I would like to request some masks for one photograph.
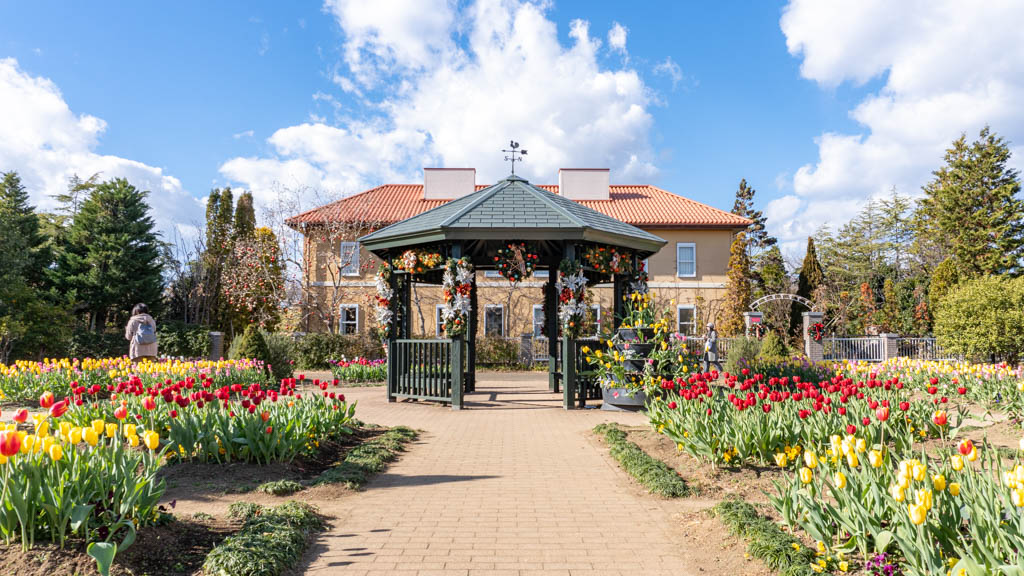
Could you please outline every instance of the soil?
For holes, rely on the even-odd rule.
[[[197,574],[210,550],[222,540],[240,528],[236,523],[201,517],[197,518],[180,518],[164,525],[147,527],[139,532],[136,542],[126,550],[119,552],[111,571],[111,576],[180,576]],[[19,546],[0,546],[0,574],[17,574],[21,576],[62,576],[66,575],[93,576],[99,574],[95,561],[85,553],[83,542],[72,541],[62,550],[52,544],[38,544],[28,552],[23,552]]]

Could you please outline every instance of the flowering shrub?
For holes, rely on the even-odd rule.
[[[360,357],[350,361],[344,360],[332,361],[331,371],[336,384],[340,382],[375,382],[384,381],[387,376],[387,359],[370,360]]]

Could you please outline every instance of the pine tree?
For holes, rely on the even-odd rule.
[[[759,259],[759,282],[753,297],[757,299],[767,295],[789,292],[789,283],[786,273],[783,257],[778,246],[774,244]],[[762,308],[765,323],[770,329],[785,332],[788,326],[791,302],[779,300],[766,305]]]
[[[235,239],[252,236],[255,230],[256,224],[256,219],[254,210],[253,199],[251,192],[243,192],[238,198],[234,218],[234,227],[233,236]]]
[[[1007,166],[1011,155],[1008,144],[985,127],[973,143],[968,144],[965,135],[961,135],[946,152],[944,166],[933,173],[935,178],[923,187],[926,197],[920,202],[924,215],[941,235],[960,275],[966,278],[1004,273],[1019,274],[1024,253],[1024,201],[1018,197],[1021,188],[1018,171]]]
[[[744,334],[744,312],[748,311],[751,301],[751,293],[750,262],[747,250],[747,241],[745,232],[739,232],[734,238],[731,249],[727,279],[725,302],[719,329],[724,336],[734,336]]]
[[[824,277],[820,262],[817,257],[813,238],[808,237],[807,248],[798,279],[797,295],[811,300],[815,298],[817,289],[822,283]],[[802,329],[802,314],[804,310],[802,306],[792,306],[790,317],[790,330],[792,334],[800,334]]]
[[[46,271],[50,264],[52,255],[47,245],[47,239],[40,231],[40,220],[33,207],[29,203],[29,196],[17,173],[12,171],[2,174],[0,178],[0,222],[16,236],[22,248],[17,256],[21,263],[17,272],[22,274],[28,284],[37,289],[42,289],[46,281]]]
[[[155,311],[159,309],[163,287],[161,260],[161,247],[146,201],[147,192],[138,190],[124,179],[115,179],[97,185],[81,205],[68,230],[68,241],[58,260],[57,275],[61,291],[74,296],[80,308],[87,313],[89,328],[100,332],[108,321],[126,318],[134,303],[145,302]]]
[[[754,210],[754,198],[756,190],[748,186],[744,178],[742,179],[736,192],[732,213],[751,220],[752,224],[746,230],[748,246],[755,254],[774,246],[778,242],[775,238],[768,235],[766,228],[766,219],[761,210]]]

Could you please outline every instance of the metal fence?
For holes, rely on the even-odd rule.
[[[935,338],[922,337],[922,338],[902,337],[898,339],[898,356],[910,358],[917,360],[959,360],[957,356],[944,350],[937,342]]]
[[[822,338],[823,350],[823,356],[825,360],[846,360],[880,362],[885,359],[885,344],[883,339],[879,337],[868,337],[836,338]]]

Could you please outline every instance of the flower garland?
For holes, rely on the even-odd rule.
[[[399,258],[393,259],[392,266],[397,269],[412,273],[422,273],[430,269],[436,268],[443,260],[442,254],[423,251],[408,250]]]
[[[385,263],[381,263],[375,279],[376,284],[375,315],[378,328],[382,334],[386,335],[390,333],[390,329],[393,321],[394,313],[391,307],[391,301],[394,295],[394,291],[390,285],[391,273],[391,268]]]
[[[586,249],[583,254],[583,259],[586,264],[598,272],[602,273],[619,274],[628,274],[632,272],[632,268],[630,254],[621,252],[614,248],[610,248],[603,246],[593,246]]]
[[[442,279],[442,286],[444,301],[441,311],[441,319],[444,332],[449,338],[463,335],[467,332],[471,307],[470,295],[474,277],[473,267],[468,258],[463,257],[457,260],[453,258],[448,259]]]
[[[587,280],[579,263],[574,260],[563,260],[559,265],[558,280],[556,285],[559,301],[558,316],[563,334],[571,338],[579,338],[587,314],[586,293]]]
[[[539,256],[528,248],[526,243],[510,243],[504,248],[498,250],[497,255],[493,258],[500,274],[514,284],[533,273]]]
[[[813,331],[813,339],[816,341],[821,341],[823,336],[824,328],[825,328],[824,324],[819,322],[811,326],[811,330]]]
[[[629,287],[630,294],[631,293],[647,294],[649,290],[648,284],[649,276],[643,261],[641,261],[636,272],[632,276],[630,280]]]

